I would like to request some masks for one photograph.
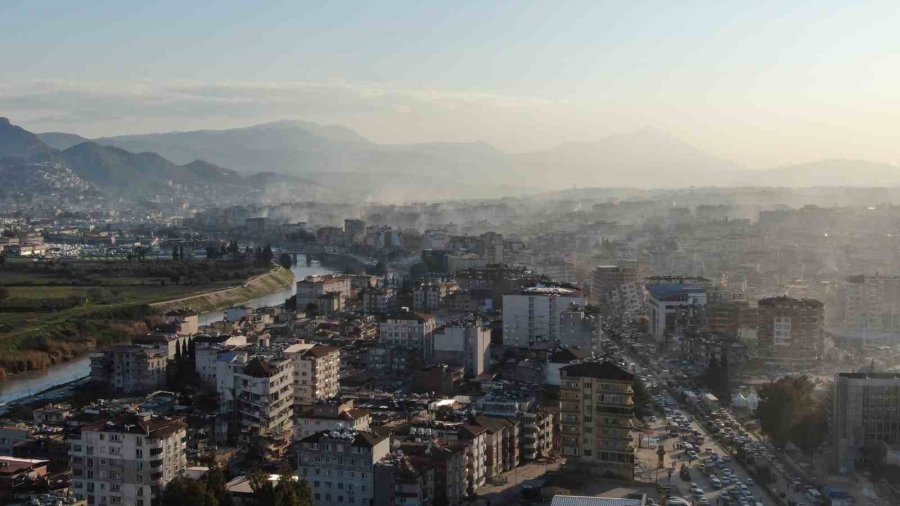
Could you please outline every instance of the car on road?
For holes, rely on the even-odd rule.
[[[671,497],[666,500],[665,506],[691,506],[690,502],[685,499],[681,497]]]

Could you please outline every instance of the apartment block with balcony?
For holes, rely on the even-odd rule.
[[[249,356],[237,354],[232,361],[219,361],[217,376],[221,416],[237,433],[237,441],[259,455],[269,457],[281,457],[290,443],[293,424],[292,420],[294,391],[293,364],[290,359],[275,357]]]
[[[167,419],[141,413],[86,424],[68,436],[73,493],[78,498],[93,504],[148,506],[155,504],[163,488],[173,479],[183,474],[187,464],[185,450],[187,425],[179,419]]]
[[[293,364],[294,403],[300,405],[309,405],[321,400],[330,399],[338,394],[339,386],[340,352],[338,348],[328,345],[300,343],[289,346],[284,352],[285,357],[289,358]]]
[[[612,477],[633,480],[635,451],[630,431],[634,414],[633,389],[634,376],[611,362],[583,362],[561,368],[560,409],[562,436],[562,453],[570,462],[591,475]]]

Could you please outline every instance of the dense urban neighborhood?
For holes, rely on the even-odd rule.
[[[900,353],[900,257],[896,256],[900,210],[889,191],[815,189],[573,190],[531,197],[386,205],[299,201],[192,207],[192,193],[171,193],[167,206],[151,199],[123,206],[87,199],[74,206],[64,195],[83,183],[57,181],[68,189],[50,197],[10,193],[0,221],[0,333],[6,389],[31,374],[49,374],[68,364],[83,364],[75,374],[4,399],[0,446],[0,493],[5,504],[181,504],[197,496],[208,504],[414,505],[573,504],[889,505],[900,500],[895,483],[900,471]],[[827,205],[839,192],[846,205]]]

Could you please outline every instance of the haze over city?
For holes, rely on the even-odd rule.
[[[230,128],[289,118],[350,127],[376,143],[486,142],[512,154],[546,149],[570,142],[588,142],[649,127],[657,129],[746,168],[764,168],[836,158],[896,163],[900,160],[891,126],[897,120],[898,42],[893,33],[900,19],[893,2],[794,2],[721,2],[716,4],[649,2],[626,6],[619,2],[476,2],[454,6],[413,2],[335,2],[324,5],[302,2],[131,3],[115,2],[11,1],[0,6],[0,43],[7,48],[0,88],[0,111],[32,131],[68,131],[89,137],[181,130]]]

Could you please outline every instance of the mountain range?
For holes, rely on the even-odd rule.
[[[242,187],[279,189],[283,195],[293,194],[285,189],[304,188],[294,196],[327,200],[334,198],[385,201],[492,197],[575,186],[584,187],[791,186],[900,186],[900,167],[861,160],[827,160],[763,170],[753,170],[709,153],[660,130],[646,129],[610,136],[592,142],[566,143],[551,149],[511,154],[484,142],[389,145],[374,143],[346,127],[299,121],[281,121],[242,128],[127,135],[89,139],[72,133],[56,132],[34,134],[0,119],[0,156],[32,160],[51,160],[69,167],[77,176],[107,193],[122,194],[148,190],[159,191],[174,185],[202,191],[234,190]]]
[[[60,179],[75,178],[80,189],[90,187],[114,197],[141,197],[150,194],[170,192],[177,189],[209,196],[225,196],[254,190],[261,191],[271,185],[292,185],[321,186],[289,175],[260,173],[242,174],[199,159],[179,165],[158,154],[150,152],[132,152],[113,146],[105,145],[71,134],[54,134],[39,136],[13,124],[6,118],[0,118],[0,177],[8,190],[15,185],[16,191],[28,188],[38,192],[45,188],[31,184],[43,181],[55,181],[53,189],[59,189],[56,184]]]

